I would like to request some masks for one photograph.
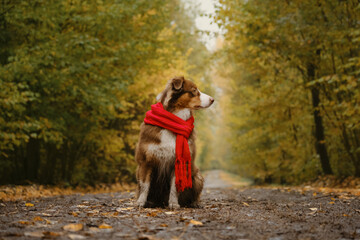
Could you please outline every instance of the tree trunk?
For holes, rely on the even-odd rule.
[[[45,171],[42,171],[43,173],[41,181],[44,184],[55,184],[55,174],[56,166],[57,162],[58,152],[55,145],[53,144],[48,143],[47,145],[46,143],[46,156]]]
[[[354,162],[355,170],[355,175],[356,177],[360,177],[360,153],[358,150],[356,153],[356,158]],[[360,144],[359,137],[360,135],[358,130],[353,130],[353,137],[355,141],[354,142],[355,149],[359,149],[360,148]]]
[[[333,174],[333,172],[331,168],[326,146],[325,143],[325,138],[323,122],[322,115],[321,117],[319,109],[320,101],[320,92],[316,85],[311,88],[311,89],[313,112],[315,127],[315,141],[316,139],[315,145],[316,151],[320,158],[321,165],[324,173],[327,174]],[[311,63],[310,63],[307,68],[307,72],[309,80],[309,81],[313,81],[315,78],[315,65]]]
[[[25,163],[26,163],[25,167],[26,175],[26,179],[32,181],[32,182],[38,180],[38,172],[40,161],[40,142],[39,140],[34,138],[30,138],[29,142],[27,143],[26,150],[26,158]]]
[[[61,168],[61,181],[66,181],[67,177],[67,173],[68,157],[68,144],[66,141],[63,145],[60,156]]]

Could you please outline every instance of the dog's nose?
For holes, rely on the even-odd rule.
[[[210,97],[210,102],[211,104],[215,101],[214,98]]]

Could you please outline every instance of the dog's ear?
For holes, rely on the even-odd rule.
[[[172,79],[172,83],[173,89],[178,90],[180,90],[183,86],[184,81],[184,77],[176,77]]]
[[[156,97],[156,100],[159,101],[160,101],[163,95],[163,92],[159,93]]]

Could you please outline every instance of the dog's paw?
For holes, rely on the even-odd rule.
[[[179,209],[180,207],[181,206],[177,203],[169,203],[169,208],[172,209]]]
[[[145,201],[137,200],[135,204],[137,207],[144,207],[146,202]]]

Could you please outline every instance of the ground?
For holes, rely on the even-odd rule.
[[[360,201],[357,190],[349,192],[345,190],[331,191],[318,191],[309,187],[250,187],[246,182],[240,181],[221,171],[211,171],[206,174],[206,182],[201,201],[202,208],[183,208],[178,210],[162,209],[139,209],[134,206],[134,193],[130,191],[114,193],[90,194],[77,194],[22,200],[0,201],[0,239],[38,239],[43,238],[66,239],[216,239],[261,239],[274,240],[297,239],[360,239]]]

